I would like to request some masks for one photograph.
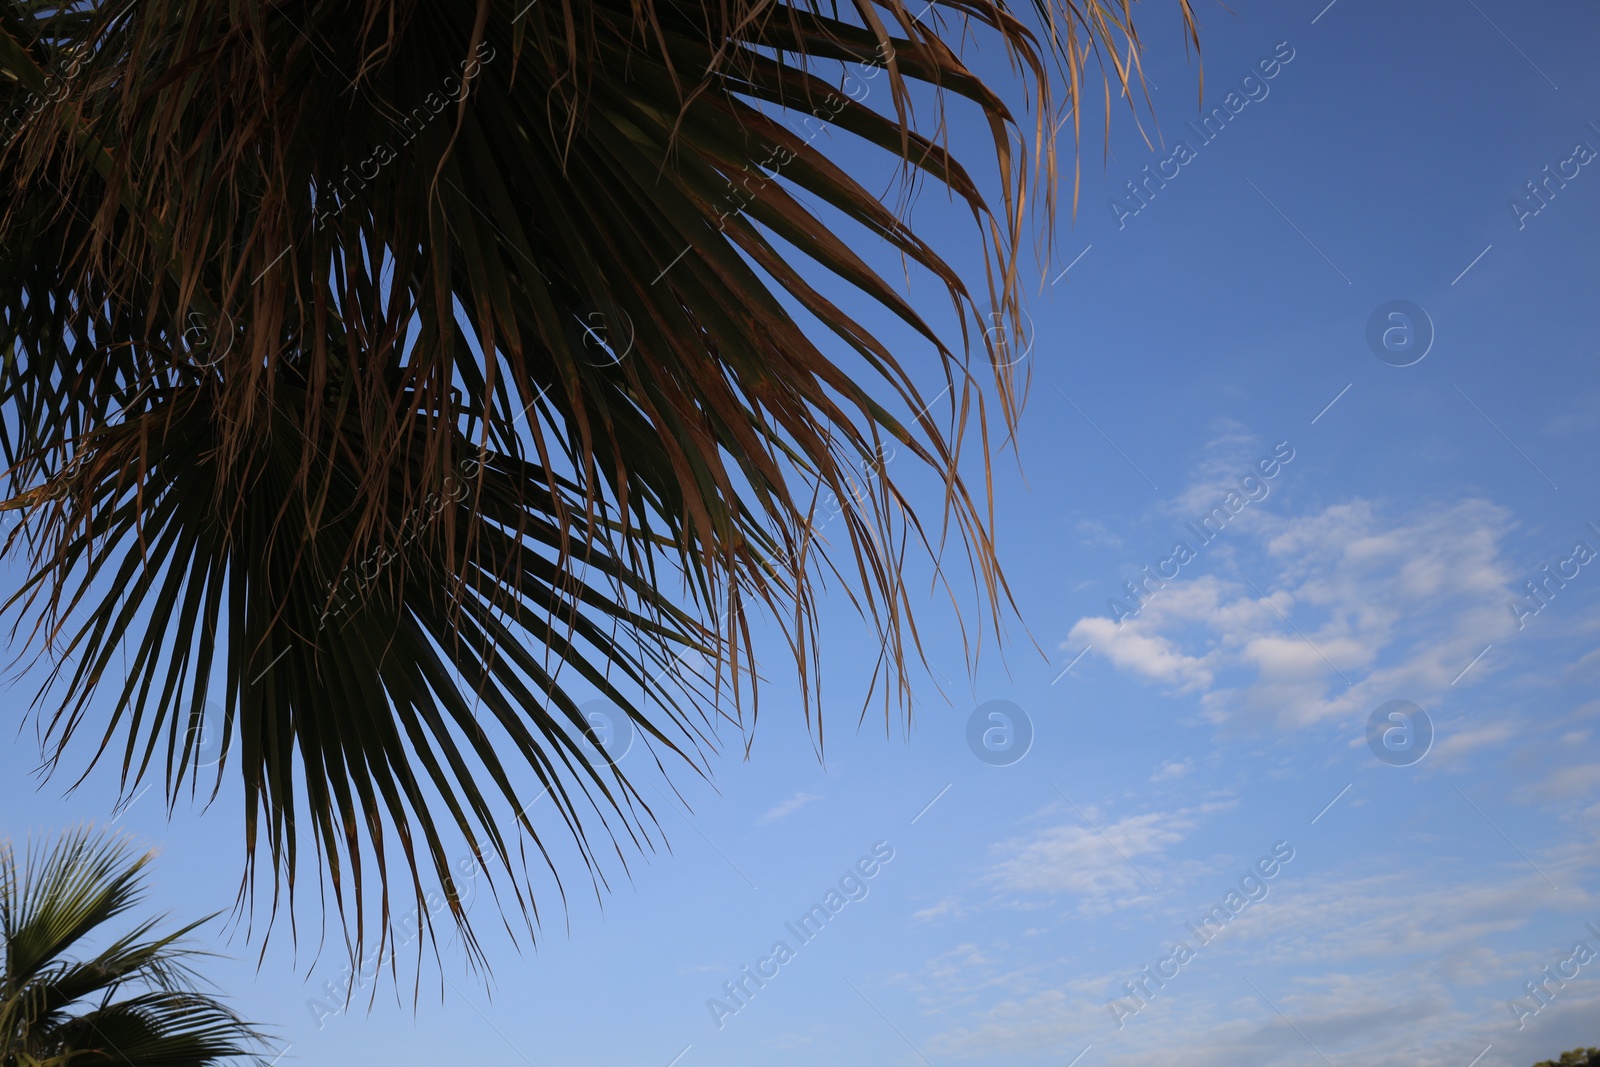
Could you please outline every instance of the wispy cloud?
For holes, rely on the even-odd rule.
[[[1516,630],[1508,608],[1513,570],[1502,558],[1501,545],[1512,524],[1509,512],[1488,502],[1471,500],[1395,516],[1373,502],[1354,500],[1299,519],[1269,515],[1251,527],[1228,531],[1241,550],[1215,564],[1218,572],[1181,577],[1155,592],[1141,612],[1119,625],[1108,615],[1081,618],[1061,646],[1079,648],[1089,644],[1116,667],[1183,693],[1198,692],[1204,713],[1214,721],[1273,721],[1285,729],[1359,717],[1398,693],[1419,701],[1443,695],[1487,644],[1504,640]],[[1496,670],[1493,658],[1477,663],[1465,684],[1474,684]]]
[[[1145,879],[1155,874],[1145,866],[1159,861],[1167,848],[1182,841],[1194,822],[1184,813],[1151,812],[1110,820],[1092,808],[1081,818],[1069,813],[1068,822],[1041,830],[1028,837],[1011,840],[996,847],[1002,857],[989,876],[1000,888],[1017,893],[1069,894],[1077,899],[1080,912],[1099,913],[1147,899],[1152,887]]]
[[[1181,760],[1170,760],[1165,762],[1150,779],[1155,782],[1182,777],[1190,773],[1194,767],[1194,762],[1192,758],[1185,758]]]
[[[1572,916],[1571,925],[1600,906],[1593,895],[1579,889],[1553,890],[1533,872],[1509,877],[1499,871],[1446,880],[1437,869],[1372,873],[1363,865],[1324,873],[1306,885],[1284,882],[1263,903],[1230,926],[1216,948],[1203,950],[1192,978],[1180,977],[1121,1031],[1104,1007],[1127,970],[1084,966],[1082,954],[1055,957],[1019,982],[1005,982],[999,969],[980,958],[960,968],[923,968],[922,998],[945,1024],[923,1044],[929,1056],[976,1060],[1071,1055],[1093,1042],[1097,1062],[1123,1067],[1175,1060],[1215,1067],[1246,1063],[1320,1063],[1307,1039],[1336,1061],[1392,1067],[1462,1067],[1490,1042],[1508,1054],[1497,1062],[1519,1064],[1580,1041],[1561,1042],[1555,1035],[1600,1005],[1600,989],[1570,988],[1540,1020],[1543,1035],[1517,1033],[1503,1002],[1553,957],[1554,949],[1541,941],[1512,952],[1489,947],[1495,936],[1523,930],[1540,908]],[[1538,856],[1568,885],[1594,867],[1592,854],[1576,848]],[[1258,997],[1246,977],[1271,998],[1298,1031]]]
[[[776,821],[792,814],[811,802],[820,799],[820,795],[812,794],[802,791],[795,794],[764,813],[758,818],[757,823],[763,825]]]

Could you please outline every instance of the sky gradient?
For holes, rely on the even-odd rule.
[[[1053,245],[1029,254],[1028,401],[1019,435],[995,461],[998,546],[1021,616],[970,665],[950,604],[930,597],[920,620],[930,656],[909,734],[863,703],[873,652],[837,588],[827,606],[826,749],[819,760],[777,643],[756,729],[727,737],[711,783],[675,773],[686,806],[661,796],[665,848],[611,863],[600,892],[578,875],[546,909],[537,948],[494,929],[489,885],[468,877],[493,978],[468,971],[456,944],[425,964],[415,1005],[410,971],[369,981],[346,1013],[343,947],[309,902],[296,940],[280,921],[258,966],[261,921],[215,922],[212,976],[244,1014],[273,1030],[280,1063],[619,1065],[1033,1064],[1122,1067],[1181,1059],[1193,1067],[1521,1067],[1600,1037],[1600,641],[1600,400],[1594,284],[1600,273],[1600,8],[1579,1],[1242,2],[1201,5],[1206,98],[1166,5],[1142,5],[1156,127],[1115,119],[1108,153],[1089,107],[1076,216],[1068,173]],[[85,820],[115,825],[161,848],[151,906],[185,917],[233,908],[240,876],[239,790],[168,813],[156,790],[118,802],[113,775],[97,774],[69,795],[75,767],[41,784],[32,723],[0,751],[1,831],[18,840]],[[911,205],[913,222],[966,241],[957,207],[930,193]],[[927,348],[883,323],[928,387],[938,378]],[[667,788],[641,748],[628,752],[649,788]],[[9,689],[19,725],[37,674]],[[1003,56],[982,55],[979,67],[1003,78]],[[983,135],[956,115],[953,139]]]

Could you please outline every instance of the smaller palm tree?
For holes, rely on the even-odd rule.
[[[139,903],[143,896],[143,872],[154,853],[139,854],[122,841],[84,829],[65,834],[52,848],[31,849],[21,868],[9,843],[0,842],[0,1067],[87,1067],[104,1064],[125,1067],[199,1067],[250,1054],[261,1045],[261,1036],[217,999],[193,990],[203,983],[187,962],[201,954],[180,941],[207,918],[163,936],[153,933],[162,917],[151,919],[93,949],[83,945],[107,923]]]

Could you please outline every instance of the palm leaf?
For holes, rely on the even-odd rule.
[[[619,705],[666,764],[707,772],[715,716],[753,723],[753,613],[784,623],[819,739],[816,580],[834,572],[883,640],[891,693],[908,709],[908,647],[918,647],[903,570],[908,544],[940,561],[953,542],[995,627],[1010,598],[993,555],[988,504],[960,478],[963,443],[975,432],[986,471],[991,448],[986,379],[1009,432],[1024,395],[1007,362],[947,341],[859,250],[867,236],[940,283],[966,324],[983,296],[1018,320],[1019,256],[1034,209],[1053,215],[1057,109],[1077,115],[1093,54],[1132,102],[1140,47],[1127,2],[1037,0],[1037,33],[996,0],[943,0],[923,19],[898,0],[857,0],[843,11],[800,0],[711,3],[341,2],[109,0],[95,4],[15,4],[0,17],[0,105],[31,114],[1,152],[0,237],[10,251],[0,267],[0,440],[34,575],[11,603],[57,666],[41,695],[58,748],[88,721],[127,785],[159,770],[172,798],[190,785],[209,694],[222,689],[224,766],[243,775],[247,865],[264,851],[292,907],[303,837],[355,935],[388,937],[393,864],[419,904],[438,885],[463,924],[449,840],[507,872],[518,909],[538,918],[520,856],[530,843],[560,884],[552,833],[579,853],[598,892],[605,867],[658,840],[639,784],[594,753],[578,701],[591,690]],[[985,249],[983,282],[959,270],[808,135],[826,120],[965,203]],[[915,382],[927,378],[848,312],[821,277],[855,290],[922,338],[952,397],[942,418]],[[951,48],[971,28],[1004,42],[1035,118],[1031,150],[1006,102]],[[944,481],[939,528],[926,527],[886,471],[863,493],[853,472],[892,444]],[[943,103],[959,98],[985,115],[1000,181],[998,210],[944,139]],[[808,529],[819,492],[842,501],[841,538],[821,546]],[[629,353],[597,361],[580,330],[598,311]],[[526,807],[547,790],[553,815],[535,824]],[[932,91],[933,114],[916,115],[918,86]],[[704,672],[665,670],[686,653]]]
[[[250,1054],[261,1037],[218,999],[198,990],[201,980],[187,961],[202,955],[183,943],[206,919],[162,936],[153,935],[160,918],[139,923],[87,960],[69,958],[75,947],[142,900],[144,871],[153,856],[134,852],[126,842],[81,829],[64,834],[52,847],[32,849],[21,864],[8,844],[0,844],[0,1063],[4,1067],[80,1067],[87,1064],[120,1064],[126,1067],[203,1067]]]

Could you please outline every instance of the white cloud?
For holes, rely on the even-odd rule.
[[[924,922],[930,922],[940,918],[958,916],[963,913],[957,898],[945,898],[936,904],[913,913],[912,917],[915,921]]]
[[[1030,972],[1020,988],[998,976],[980,952],[946,957],[925,1001],[942,1027],[922,1044],[930,1056],[1001,1063],[1037,1057],[1066,1062],[1092,1042],[1096,1061],[1118,1067],[1175,1061],[1207,1067],[1322,1063],[1307,1041],[1336,1062],[1391,1067],[1463,1067],[1492,1041],[1504,1064],[1530,1063],[1592,1038],[1568,1036],[1591,1022],[1600,1001],[1600,987],[1572,982],[1524,1033],[1517,1032],[1505,1001],[1557,956],[1559,946],[1585,934],[1582,921],[1600,902],[1582,889],[1554,890],[1532,871],[1505,878],[1496,871],[1475,880],[1444,881],[1437,869],[1402,869],[1387,873],[1303,871],[1288,867],[1267,898],[1247,910],[1119,1029],[1107,1002],[1145,959],[1135,958],[1110,974],[1075,963],[1072,953]],[[1562,854],[1537,856],[1563,886],[1576,886],[1594,866],[1592,842]],[[1526,929],[1538,914],[1558,917],[1553,941],[1543,921],[1534,937]],[[1498,950],[1488,945],[1510,931],[1520,950]]]
[[[1120,549],[1125,545],[1123,538],[1110,529],[1103,521],[1091,519],[1085,519],[1076,523],[1073,528],[1079,536],[1081,545],[1088,548],[1106,547]]]
[[[1274,722],[1287,729],[1340,720],[1362,722],[1373,707],[1399,695],[1423,704],[1442,695],[1488,644],[1507,640],[1516,630],[1509,610],[1511,570],[1501,558],[1500,545],[1512,524],[1508,512],[1475,499],[1394,518],[1370,502],[1358,500],[1329,507],[1309,517],[1285,519],[1264,511],[1262,521],[1223,533],[1240,550],[1227,560],[1202,555],[1165,586],[1150,592],[1140,613],[1117,624],[1109,615],[1080,618],[1061,647],[1080,647],[1087,642],[1116,667],[1181,692],[1199,692],[1203,713],[1214,722]],[[1496,670],[1496,659],[1488,656],[1462,680],[1467,687]]]
[[[1024,893],[1065,893],[1078,897],[1080,910],[1097,913],[1145,899],[1151,886],[1144,880],[1151,875],[1138,866],[1141,859],[1159,859],[1165,848],[1181,841],[1194,822],[1182,813],[1149,812],[1106,823],[1090,813],[1099,829],[1079,821],[1044,829],[1025,839],[1011,840],[998,847],[1004,857],[991,873],[992,880],[1007,890]]]
[[[1600,825],[1600,771],[1591,740],[1600,702],[1565,711],[1551,691],[1573,677],[1531,667],[1526,645],[1600,632],[1600,616],[1531,623],[1524,634],[1507,608],[1526,567],[1510,563],[1513,514],[1485,499],[1390,505],[1360,498],[1285,516],[1280,476],[1269,499],[1252,503],[1120,627],[1110,612],[1077,620],[1060,647],[1071,656],[1088,644],[1120,672],[1196,703],[1205,719],[1230,730],[1264,726],[1311,732],[1306,747],[1275,737],[1265,747],[1275,777],[1297,777],[1316,761],[1341,759],[1328,735],[1364,748],[1366,717],[1385,700],[1412,699],[1433,714],[1437,734],[1429,760],[1412,778],[1417,792],[1391,795],[1363,786],[1341,803],[1385,816],[1335,870],[1328,852],[1293,866],[1121,1031],[1106,1002],[1180,936],[1216,887],[1191,885],[1189,848],[1207,848],[1205,806],[1124,816],[1090,809],[1000,844],[987,882],[1028,907],[1024,923],[1052,923],[1034,942],[1004,934],[919,975],[927,1036],[915,1038],[930,1057],[992,1062],[1068,1062],[1092,1042],[1091,1062],[1122,1067],[1172,1060],[1203,1067],[1322,1064],[1311,1043],[1337,1063],[1389,1067],[1463,1067],[1494,1043],[1482,1066],[1527,1064],[1593,1040],[1600,972],[1587,970],[1526,1032],[1517,1032],[1505,1002],[1600,914],[1600,894],[1591,891]],[[1173,534],[1195,543],[1183,526],[1267,449],[1226,427],[1193,484],[1170,503]],[[1493,758],[1520,772],[1523,789],[1463,774],[1456,779],[1473,792],[1544,807],[1500,823],[1518,842],[1511,847],[1439,777]],[[1222,763],[1156,748],[1128,788],[1181,779],[1184,794],[1227,783],[1206,780]],[[1138,565],[1163,557],[1170,542],[1160,536],[1128,551]],[[1600,670],[1600,651],[1573,669],[1587,678]],[[1582,840],[1552,841],[1564,824],[1579,827]],[[951,913],[952,901],[922,912],[929,920]],[[977,923],[984,909],[971,904],[961,918]]]
[[[1503,721],[1490,723],[1477,727],[1453,732],[1439,740],[1430,751],[1431,764],[1454,763],[1471,751],[1488,746],[1500,746],[1517,735],[1517,729],[1512,723]]]
[[[783,818],[797,811],[807,804],[820,798],[820,796],[801,791],[764,813],[758,818],[757,823],[763,825]]]
[[[1600,787],[1600,763],[1591,762],[1548,769],[1526,788],[1529,794],[1542,800],[1553,801],[1573,800],[1586,797]]]
[[[1195,766],[1192,757],[1175,761],[1169,760],[1164,763],[1151,778],[1153,782],[1182,777],[1191,772]]]
[[[1107,1017],[1105,1006],[1086,995],[1087,990],[1064,990],[1052,989],[1019,999],[1002,1001],[980,1013],[968,1024],[936,1034],[925,1046],[932,1056],[964,1059],[1003,1056],[1009,1058],[1049,1051],[1058,1054],[1069,1049],[1060,1061],[1068,1061],[1085,1042],[1081,1035],[1104,1029]]]
[[[1166,509],[1168,513],[1183,520],[1197,519],[1221,503],[1229,492],[1238,492],[1240,479],[1247,475],[1258,475],[1255,469],[1256,461],[1271,454],[1271,447],[1265,445],[1242,424],[1229,420],[1219,420],[1211,438],[1206,442],[1189,484]],[[1248,516],[1254,508],[1247,508],[1241,517]],[[1269,487],[1276,478],[1267,482]]]

